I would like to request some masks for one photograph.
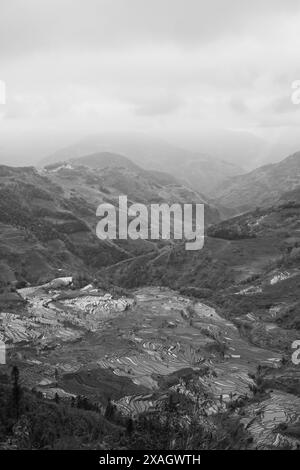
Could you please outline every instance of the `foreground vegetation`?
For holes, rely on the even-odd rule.
[[[229,410],[218,413],[211,417],[203,415],[201,421],[192,402],[183,396],[170,395],[161,408],[154,411],[141,414],[137,419],[125,418],[118,414],[110,399],[104,410],[96,404],[90,403],[85,397],[78,397],[71,400],[62,400],[56,396],[54,400],[45,399],[41,394],[22,387],[18,369],[14,367],[11,372],[11,376],[0,374],[0,448],[5,449],[190,449],[236,449],[249,447],[252,441],[237,417]]]

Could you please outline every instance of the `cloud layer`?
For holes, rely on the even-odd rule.
[[[36,132],[65,127],[69,131],[93,132],[99,130],[145,131],[178,135],[197,132],[205,128],[243,129],[269,139],[281,129],[297,129],[300,123],[300,108],[291,103],[292,82],[300,78],[299,54],[300,50],[300,2],[296,0],[212,0],[208,1],[196,0],[81,0],[2,0],[0,20],[0,79],[5,80],[7,87],[7,105],[1,111],[0,129],[2,135],[28,129]]]

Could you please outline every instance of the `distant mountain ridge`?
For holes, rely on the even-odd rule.
[[[88,155],[104,153],[113,155],[118,154],[122,155],[141,167],[147,170],[162,171],[170,174],[201,193],[212,197],[215,188],[226,179],[244,172],[242,168],[232,163],[214,158],[204,153],[194,152],[174,146],[163,141],[144,137],[116,136],[90,136],[75,144],[60,150],[39,162],[43,166],[61,161],[71,161]]]
[[[98,170],[102,170],[110,168],[114,168],[120,170],[121,168],[134,171],[134,172],[158,179],[165,184],[179,183],[178,182],[175,177],[165,172],[154,170],[146,170],[142,168],[123,155],[110,152],[99,152],[81,157],[70,159],[63,162],[53,163],[45,166],[45,170],[53,170],[57,171],[61,168],[69,166],[70,169],[73,166],[84,166],[88,168],[93,168]]]
[[[300,152],[291,155],[278,163],[266,165],[256,169],[248,173],[231,178],[219,186],[215,191],[215,197],[214,199],[216,203],[226,207],[235,209],[236,213],[250,210],[256,207],[266,207],[271,205],[285,193],[293,190],[300,186]]]
[[[92,154],[81,157],[75,158],[70,160],[71,163],[78,165],[82,165],[87,166],[93,168],[99,168],[99,169],[107,167],[122,167],[131,168],[137,170],[138,166],[128,158],[120,154],[109,152],[98,152]]]

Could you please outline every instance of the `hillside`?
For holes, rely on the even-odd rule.
[[[300,205],[299,190],[282,196],[282,200],[270,208],[256,210],[219,223],[208,228],[204,247],[199,253],[186,252],[183,246],[170,247],[158,255],[149,254],[131,261],[124,261],[113,266],[105,268],[100,273],[116,284],[126,287],[149,285],[162,285],[178,289],[182,294],[197,298],[213,306],[227,318],[233,321],[243,336],[256,346],[263,347],[285,354],[290,360],[292,342],[298,339],[300,298]],[[295,379],[289,386],[299,394]],[[280,380],[280,387],[284,390],[284,381]]]
[[[62,187],[53,182],[44,174],[38,173],[33,167],[15,168],[0,166],[0,221],[1,227],[0,234],[0,244],[2,271],[1,279],[3,283],[13,280],[33,282],[50,278],[58,274],[82,272],[88,269],[93,269],[129,257],[117,247],[101,241],[96,238],[93,227],[89,223],[95,218],[93,204],[74,195],[66,196]]]
[[[252,209],[256,207],[267,207],[273,204],[273,202],[280,198],[283,193],[293,190],[300,185],[300,151],[290,156],[278,163],[267,165],[256,169],[249,173],[232,178],[219,186],[215,191],[215,202],[226,207],[235,209],[237,213]]]
[[[114,153],[125,155],[133,162],[142,167],[149,170],[157,170],[165,172],[174,176],[185,184],[190,186],[204,195],[209,195],[213,196],[214,189],[222,182],[228,178],[243,173],[243,169],[237,165],[214,157],[206,153],[194,152],[172,145],[162,140],[151,138],[146,136],[134,135],[130,136],[124,135],[102,135],[98,136],[90,136],[75,144],[60,150],[56,152],[40,162],[41,166],[54,163],[61,161],[69,161],[78,159],[87,155],[96,153],[100,154],[111,153],[113,162],[115,160]]]
[[[195,254],[187,253],[179,246],[167,247],[158,254],[151,253],[123,261],[96,273],[93,282],[76,287],[75,280],[55,279],[46,284],[19,289],[17,293],[24,303],[19,310],[8,306],[1,315],[2,326],[0,335],[12,344],[9,354],[9,364],[17,364],[21,372],[22,386],[33,391],[36,408],[22,408],[24,401],[18,405],[23,415],[16,421],[13,406],[1,407],[4,424],[0,430],[0,444],[42,448],[46,445],[51,447],[96,448],[103,443],[115,448],[180,448],[187,437],[193,448],[235,448],[290,449],[299,446],[299,370],[291,361],[291,343],[297,339],[299,328],[300,283],[298,242],[294,238],[299,228],[297,221],[299,207],[289,203],[265,213],[253,213],[235,219],[217,234],[218,226],[210,227],[206,248]],[[40,425],[40,407],[46,417],[51,407],[58,431],[56,440],[45,431],[41,440],[36,430]],[[86,438],[86,420],[94,431],[98,441]],[[132,289],[112,289],[111,278],[120,286],[145,286]],[[70,425],[76,418],[81,430],[74,436]],[[19,438],[25,434],[29,437],[21,444]],[[281,231],[283,222],[288,231]]]
[[[46,280],[54,276],[83,272],[92,273],[104,266],[145,253],[158,251],[160,245],[147,240],[134,242],[130,240],[114,241],[100,241],[96,236],[95,230],[97,224],[96,209],[100,203],[109,202],[117,206],[119,195],[126,194],[130,202],[142,202],[146,204],[153,202],[204,202],[197,193],[182,186],[171,176],[157,172],[146,172],[125,159],[126,166],[91,168],[81,165],[60,164],[51,166],[44,170],[38,171],[32,167],[16,168],[0,166],[0,217],[1,229],[0,244],[2,272],[1,277],[3,284],[18,281],[36,282]],[[206,205],[207,222],[213,223],[219,218],[217,210]],[[89,157],[87,163],[92,163]]]
[[[1,167],[1,267],[2,279],[0,340],[9,343],[8,364],[1,369],[8,374],[12,364],[19,366],[24,396],[18,403],[5,404],[10,390],[9,378],[4,377],[6,385],[0,387],[0,412],[3,424],[0,428],[0,447],[45,448],[161,448],[180,448],[187,438],[194,448],[296,448],[299,444],[299,371],[291,360],[291,344],[297,340],[299,330],[300,282],[299,191],[292,191],[271,207],[254,211],[207,227],[207,235],[204,248],[196,252],[186,252],[182,243],[155,244],[147,241],[103,244],[94,236],[95,208],[100,200],[115,203],[120,192],[125,191],[130,199],[144,202],[190,200],[199,196],[164,174],[122,167],[93,168],[68,163],[37,171],[33,168]],[[41,415],[56,417],[49,422],[49,429],[57,428],[56,438],[41,425]],[[81,430],[72,431],[75,420]]]
[[[96,168],[100,169],[108,167],[122,167],[138,171],[140,168],[129,159],[122,155],[109,152],[99,152],[95,153],[81,157],[75,158],[70,160],[70,163],[76,165],[84,165],[92,168]]]
[[[145,170],[134,164],[128,159],[118,163],[110,159],[107,166],[102,166],[102,154],[96,154],[92,156],[83,157],[78,160],[63,164],[52,165],[45,168],[45,174],[56,184],[62,187],[68,196],[75,193],[97,205],[103,200],[117,205],[119,195],[127,195],[130,202],[138,202],[146,204],[157,203],[202,203],[206,204],[206,223],[209,224],[216,222],[220,219],[218,211],[214,206],[209,204],[201,194],[194,190],[184,185],[173,176],[163,172],[151,170]],[[100,158],[100,163],[98,166],[98,155]]]
[[[271,276],[276,270],[295,269],[299,266],[300,246],[300,205],[299,192],[293,192],[293,201],[290,193],[282,196],[282,200],[270,208],[260,209],[223,221],[208,228],[204,246],[200,252],[194,253],[185,251],[182,245],[173,246],[158,255],[150,254],[140,259],[125,261],[105,269],[106,275],[111,276],[115,283],[128,287],[146,284],[168,285],[177,288],[193,288],[195,293],[199,290],[199,296],[213,296],[214,292],[234,286],[238,286],[246,284],[257,278]],[[289,201],[284,200],[285,196]]]

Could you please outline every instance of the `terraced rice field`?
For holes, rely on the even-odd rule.
[[[254,372],[258,364],[268,364],[276,366],[280,358],[279,354],[251,346],[241,338],[235,326],[218,315],[215,310],[203,304],[199,303],[194,306],[195,314],[192,324],[185,317],[183,313],[190,301],[173,292],[154,288],[141,290],[136,293],[138,317],[135,322],[134,334],[129,335],[128,328],[133,325],[123,325],[119,323],[119,327],[123,334],[130,338],[140,350],[139,354],[119,357],[115,355],[102,359],[98,363],[100,367],[113,369],[115,375],[131,377],[134,382],[154,389],[158,386],[153,377],[157,375],[167,375],[178,370],[188,367],[196,369],[206,364],[213,367],[216,377],[202,377],[198,380],[216,398],[221,396],[225,401],[235,394],[240,395],[249,394],[249,385],[253,381],[248,377],[248,372]],[[228,346],[228,351],[225,359],[221,359],[213,352],[209,352],[208,346],[214,343],[213,337],[225,342]],[[136,402],[128,397],[127,409],[129,403]]]
[[[63,299],[54,291],[49,293],[40,288],[23,289],[21,294],[29,300],[27,315],[20,321],[33,322],[32,328],[19,329],[19,334],[30,331],[30,338],[25,338],[29,346],[22,358],[23,362],[24,382],[31,387],[36,387],[50,397],[57,393],[62,396],[83,395],[104,405],[108,397],[112,398],[120,411],[126,415],[134,415],[157,406],[164,399],[166,391],[162,386],[163,380],[189,369],[196,376],[199,388],[210,398],[209,412],[215,412],[219,406],[237,396],[251,394],[249,386],[253,383],[248,374],[255,372],[258,365],[268,365],[277,368],[281,358],[277,353],[250,345],[240,334],[236,326],[221,316],[211,307],[199,302],[194,303],[176,292],[165,288],[149,287],[134,291],[134,300],[125,298],[114,300],[109,295],[84,293]],[[246,424],[257,441],[273,443],[276,438],[272,431],[279,422],[293,421],[299,413],[300,405],[297,398],[275,392],[271,398],[263,402],[262,411],[249,407],[249,419]],[[179,380],[175,388],[181,393],[190,393],[186,388],[183,381]],[[200,373],[205,367],[209,372],[205,374]]]
[[[274,429],[282,423],[292,423],[298,420],[300,407],[300,399],[291,394],[275,391],[270,394],[270,397],[262,402],[259,407],[255,406],[248,407],[247,412],[249,417],[247,425],[249,430],[259,444],[262,448],[270,445],[277,446],[283,438],[279,433],[274,433]],[[293,441],[293,439],[289,439],[289,441]]]

